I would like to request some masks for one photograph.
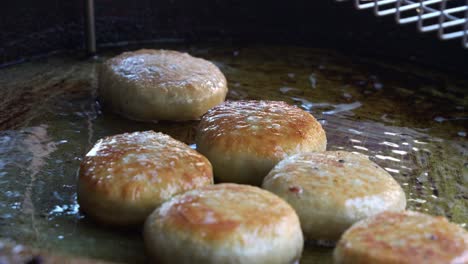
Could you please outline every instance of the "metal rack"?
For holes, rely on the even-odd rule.
[[[420,32],[430,32],[437,31],[438,37],[442,40],[447,40],[461,38],[463,47],[468,48],[468,0],[354,0],[355,6],[358,10],[367,9],[373,9],[376,16],[383,16],[394,15],[397,23],[402,24],[416,23],[417,27]],[[339,1],[346,1],[344,0],[336,0]]]

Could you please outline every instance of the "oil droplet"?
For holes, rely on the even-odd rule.
[[[316,88],[317,84],[317,82],[315,74],[310,74],[309,76],[309,80],[312,87],[312,88]]]

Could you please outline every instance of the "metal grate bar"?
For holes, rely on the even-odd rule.
[[[414,3],[411,1],[407,1],[405,2],[410,2],[412,3],[399,8],[391,8],[380,11],[379,5],[375,5],[374,10],[375,14],[379,16],[394,14],[398,11],[403,12],[401,11],[406,11],[418,8],[421,5],[418,3]],[[437,10],[435,10],[426,6],[432,4],[439,3],[443,0],[429,0],[421,7],[423,8],[435,11]],[[373,1],[377,2],[380,0],[375,0]],[[398,0],[395,2],[400,3]]]
[[[464,35],[463,39],[464,47],[468,49],[468,21],[467,21],[464,26]],[[465,11],[465,18],[468,18],[468,8]],[[466,0],[466,7],[468,7],[468,1],[468,0]]]
[[[440,16],[443,13],[440,11],[433,11],[433,12],[425,14],[420,16],[418,15],[403,18],[402,19],[399,11],[397,14],[397,19],[396,19],[399,24],[405,24],[409,23],[416,22],[420,19],[424,20]],[[447,15],[452,13],[457,12],[468,10],[468,6],[464,6],[460,7],[447,9],[444,11]]]
[[[468,48],[468,0],[354,0],[355,7],[359,10],[368,9],[372,8],[376,16],[382,16],[395,15],[395,19],[398,24],[404,24],[415,23],[420,32],[426,32],[437,31],[438,37],[442,40],[461,38],[463,47]]]

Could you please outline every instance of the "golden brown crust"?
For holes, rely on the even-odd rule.
[[[295,215],[290,206],[282,201],[277,197],[267,192],[257,188],[245,185],[228,184],[226,183],[206,187],[191,192],[178,199],[174,199],[171,203],[170,209],[162,208],[159,216],[166,226],[173,228],[179,232],[192,232],[197,238],[209,242],[213,239],[223,239],[227,236],[231,236],[239,228],[245,229],[247,235],[253,231],[261,233],[264,230],[267,234],[273,229],[279,229],[280,225],[277,224],[283,219],[294,222],[296,220]],[[267,207],[261,214],[258,207]],[[206,223],[207,215],[210,219]]]
[[[324,150],[326,142],[325,133],[321,126],[313,116],[304,110],[281,101],[228,101],[209,110],[203,117],[199,126],[199,140],[203,142],[208,142],[220,149],[243,152],[251,152],[260,157],[269,157],[282,158],[288,154],[295,153],[297,149],[308,148],[314,148],[318,150]]]
[[[227,91],[227,82],[220,70],[212,63],[203,59],[193,57],[188,54],[175,51],[143,49],[138,51],[126,52],[106,61],[100,68],[99,81],[99,91],[101,99],[105,106],[120,114],[132,119],[147,121],[158,120],[190,120],[197,119],[212,107],[224,101]]]
[[[334,254],[335,263],[430,263],[444,263],[459,264],[468,263],[468,232],[462,228],[450,222],[445,217],[436,217],[411,211],[403,212],[385,212],[359,222],[346,231],[336,247]]]
[[[156,259],[165,263],[179,250],[179,246],[183,245],[185,250],[193,250],[193,252],[187,252],[193,262],[214,263],[220,262],[227,263],[232,260],[245,260],[241,263],[267,263],[271,261],[275,263],[288,263],[284,260],[293,261],[301,255],[303,239],[298,217],[292,208],[278,197],[268,192],[252,186],[232,184],[217,184],[219,185],[206,186],[175,197],[166,202],[148,217],[145,226],[145,241],[151,255]],[[176,260],[182,262],[187,261],[186,255]],[[276,254],[278,259],[271,258]]]
[[[80,206],[88,213],[94,217],[105,222],[120,224],[142,223],[148,214],[161,203],[176,194],[212,183],[212,167],[207,159],[183,143],[161,133],[156,133],[152,131],[146,131],[116,135],[99,140],[84,158],[80,167],[79,182],[79,196]]]
[[[199,151],[208,157],[212,162],[215,172],[215,176],[222,181],[228,181],[260,185],[263,178],[276,163],[288,155],[306,151],[324,151],[326,147],[326,139],[325,132],[318,121],[309,113],[284,102],[274,101],[228,101],[209,110],[203,117],[199,125],[196,141]]]
[[[357,221],[386,210],[404,210],[406,206],[405,194],[397,182],[384,170],[364,156],[344,151],[327,151],[323,152],[312,152],[297,154],[289,157],[277,164],[264,180],[262,187],[280,196],[293,206],[301,219],[302,228],[307,238],[322,240],[337,240],[346,229]]]

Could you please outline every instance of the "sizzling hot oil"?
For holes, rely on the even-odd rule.
[[[467,109],[468,103],[466,88],[468,80],[405,64],[387,64],[370,59],[351,57],[325,50],[291,47],[251,47],[247,48],[215,47],[193,48],[170,46],[210,60],[217,64],[227,77],[229,84],[229,99],[261,99],[282,100],[311,112],[322,124],[327,133],[329,150],[347,150],[365,154],[384,168],[400,183],[406,192],[410,209],[446,216],[465,227],[468,221]],[[169,134],[189,144],[193,144],[196,122],[181,122],[140,123],[128,120],[102,110],[96,100],[96,67],[102,60],[118,53],[114,51],[105,53],[97,61],[84,61],[71,56],[60,56],[4,69],[0,73],[0,84],[3,94],[0,106],[0,171],[0,236],[40,248],[52,249],[73,255],[80,255],[131,263],[144,262],[145,258],[140,230],[116,230],[95,224],[80,212],[76,199],[76,176],[81,159],[99,138],[118,133],[151,129]],[[307,245],[301,263],[330,263],[332,249]]]

